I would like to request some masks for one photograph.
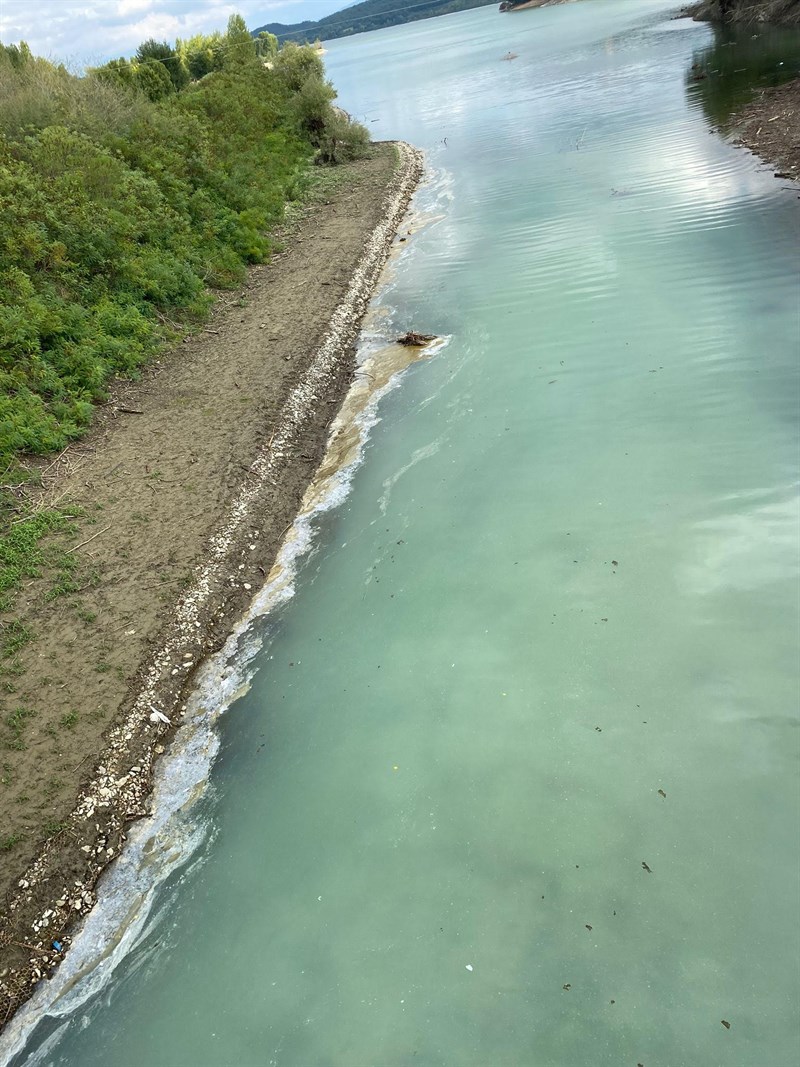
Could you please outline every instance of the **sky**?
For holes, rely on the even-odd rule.
[[[75,69],[104,62],[111,58],[131,55],[142,41],[152,37],[172,41],[177,37],[188,37],[196,33],[223,30],[231,13],[241,13],[250,29],[271,22],[293,23],[321,18],[348,5],[348,0],[0,0],[0,41],[8,45],[25,39],[34,53],[66,64]]]

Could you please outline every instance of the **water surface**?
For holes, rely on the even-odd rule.
[[[668,19],[675,7],[660,0],[595,0],[502,17],[492,7],[331,43],[326,60],[343,105],[380,137],[403,137],[427,150],[432,178],[416,205],[430,220],[403,248],[380,298],[379,336],[414,328],[452,337],[436,358],[416,364],[385,399],[347,503],[321,518],[317,550],[298,577],[296,597],[265,623],[254,686],[221,720],[222,748],[200,811],[209,833],[194,863],[163,886],[150,930],[103,991],[58,1024],[46,1019],[19,1061],[71,1065],[487,1065],[785,1066],[798,1060],[798,940],[798,192],[712,132],[700,98],[685,82],[695,55],[713,42],[708,26]]]

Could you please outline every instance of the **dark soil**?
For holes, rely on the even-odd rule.
[[[757,97],[732,118],[732,127],[737,135],[737,142],[746,146],[775,168],[776,176],[796,180],[800,179],[800,78],[783,85],[762,90]]]

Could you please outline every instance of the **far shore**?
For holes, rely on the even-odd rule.
[[[571,2],[573,0],[526,0],[522,3],[505,5],[501,4],[500,10],[507,13],[529,9],[538,8]]]

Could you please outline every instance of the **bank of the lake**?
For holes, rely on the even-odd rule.
[[[732,122],[740,144],[744,145],[776,169],[776,177],[800,181],[800,78],[783,85],[764,89],[749,103],[733,116]]]
[[[93,433],[44,466],[39,503],[67,502],[80,512],[65,547],[88,557],[94,579],[66,600],[51,600],[45,580],[30,579],[16,601],[16,616],[37,639],[20,649],[15,701],[36,713],[20,722],[21,745],[6,750],[0,808],[5,842],[0,884],[5,900],[0,923],[0,1027],[69,950],[69,928],[94,905],[96,879],[122,848],[130,822],[147,814],[154,766],[181,722],[181,706],[204,657],[219,648],[267,574],[325,450],[330,425],[353,378],[353,340],[422,168],[420,155],[406,144],[375,144],[366,159],[327,172],[307,206],[282,235],[284,249],[267,264],[252,269],[242,291],[224,300],[209,326],[160,360],[139,383],[118,384]]]

